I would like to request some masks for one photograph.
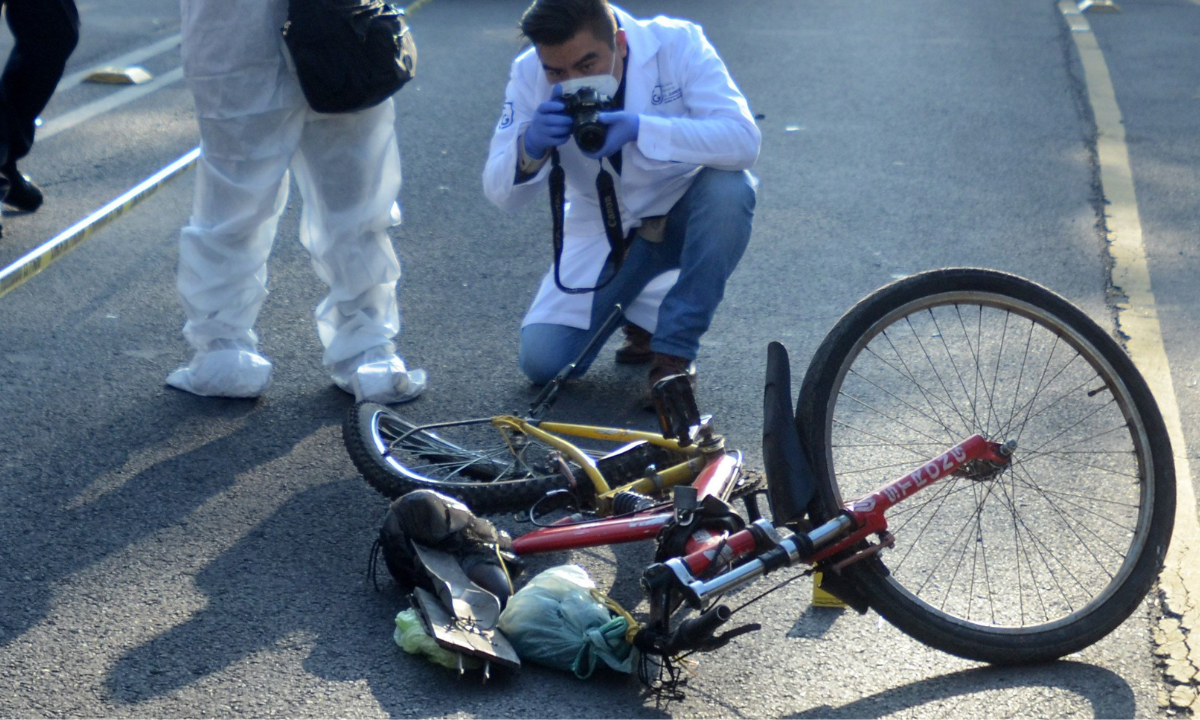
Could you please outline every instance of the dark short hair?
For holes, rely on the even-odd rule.
[[[588,29],[599,40],[607,43],[610,48],[615,46],[615,36],[617,29],[616,18],[607,0],[534,0],[521,18],[520,27],[523,36],[536,45],[562,45],[584,29]]]

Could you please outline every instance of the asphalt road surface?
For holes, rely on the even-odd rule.
[[[702,658],[683,701],[658,705],[624,675],[582,680],[532,666],[482,685],[400,652],[391,639],[392,619],[405,603],[388,580],[377,592],[365,577],[367,555],[386,505],[357,475],[341,442],[341,419],[352,402],[324,375],[311,313],[323,292],[297,239],[299,197],[293,192],[271,263],[271,295],[258,324],[264,353],[275,362],[275,384],[256,402],[198,398],[167,388],[163,378],[190,357],[174,287],[177,233],[190,211],[192,175],[186,174],[0,302],[0,716],[963,717],[1137,717],[1162,715],[1163,678],[1154,654],[1155,597],[1107,639],[1058,663],[1023,669],[992,668],[927,649],[871,614],[811,607],[808,580],[791,584],[745,611],[764,628]],[[628,0],[634,15],[668,14],[701,22],[761,120],[760,190],[753,237],[700,354],[700,403],[754,469],[760,467],[761,391],[767,342],[780,339],[792,353],[796,382],[824,333],[858,298],[897,277],[938,266],[975,265],[1017,272],[1064,294],[1106,327],[1113,327],[1108,255],[1097,220],[1104,207],[1095,166],[1095,129],[1070,31],[1051,1],[972,2]],[[404,163],[404,225],[392,234],[403,263],[401,353],[431,374],[429,390],[403,412],[423,422],[523,409],[534,394],[515,364],[519,321],[549,260],[549,215],[542,205],[503,215],[483,198],[479,179],[500,105],[524,0],[432,0],[411,16],[420,51],[420,77],[396,97]],[[1128,1],[1121,14],[1090,16],[1122,104],[1163,331],[1190,448],[1200,447],[1200,341],[1193,328],[1200,305],[1200,156],[1200,6],[1187,0]],[[33,215],[4,217],[1,268],[197,145],[190,94],[176,81],[43,139],[22,166],[48,192],[45,208]],[[83,37],[68,74],[175,36],[180,21],[174,0],[82,0]],[[650,427],[653,419],[636,407],[645,372],[613,365],[610,350],[559,399],[555,418]],[[531,569],[579,562],[618,600],[633,607],[650,549],[631,546],[538,558]],[[48,124],[121,89],[82,83],[61,89],[44,115]],[[172,48],[139,61],[160,78],[179,66]]]

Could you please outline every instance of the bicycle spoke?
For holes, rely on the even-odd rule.
[[[1043,452],[1039,453],[1022,453],[1021,458],[1024,463],[1039,458],[1054,458],[1076,467],[1094,470],[1131,479],[1135,481],[1140,481],[1140,475],[1130,472],[1122,472],[1094,464],[1082,462],[1059,452]],[[1131,450],[1121,453],[1114,452],[1109,454],[1120,454],[1131,458],[1135,455]]]
[[[928,312],[936,330],[936,336],[941,342],[942,347],[959,382],[959,385],[962,389],[967,402],[971,409],[972,419],[970,426],[974,428],[980,427],[978,415],[978,410],[975,402],[975,398],[967,388],[963,376],[956,363],[946,341],[945,336],[931,309]]]
[[[933,372],[942,388],[946,398],[955,412],[966,427],[972,427],[973,425],[962,412],[954,401],[953,396],[946,384],[919,336],[916,330],[913,326],[910,318],[905,318],[906,322],[929,367]]]
[[[927,434],[885,413],[854,396],[842,393],[842,396],[856,403],[864,409],[871,411],[886,419],[919,435],[931,441],[935,441],[935,439]]]
[[[839,427],[853,431],[868,437],[877,439],[881,442],[871,447],[885,447],[903,450],[925,461],[929,460],[929,455],[921,453],[912,448],[910,443],[890,440],[854,425],[851,425],[842,421],[836,420],[834,422],[835,427]],[[926,443],[935,447],[940,447],[944,449],[945,446],[936,440],[931,440]],[[848,447],[840,444],[839,443],[838,447]]]
[[[1045,492],[1036,484],[1023,466],[1018,466],[1013,469],[1026,474],[1028,481],[1021,484],[1036,493],[1045,500],[1046,504],[1063,518],[1065,525],[1066,516],[1062,515],[1061,505],[1065,504],[1076,507],[1124,532],[1132,532],[1135,528],[1124,525],[1103,514],[1093,511],[1082,504],[1071,500],[1064,500],[1058,503],[1046,496]]]
[[[985,381],[982,377],[981,359],[982,351],[982,345],[983,307],[979,306],[979,317],[976,329],[976,345],[972,346],[969,332],[962,317],[961,306],[955,304],[955,311],[958,318],[960,327],[963,331],[963,339],[974,362],[972,397],[976,399],[976,405],[978,405],[980,380],[983,380],[982,385],[988,404],[988,409],[989,418],[980,426],[985,435],[989,434],[990,425],[990,416],[992,412],[992,394]]]
[[[922,397],[929,406],[938,424],[947,429],[949,435],[951,426],[942,416],[933,404],[935,399],[944,405],[952,412],[958,414],[956,408],[945,403],[933,390],[926,388],[924,384],[917,380],[914,372],[910,369],[903,356],[885,331],[882,335],[905,370],[901,371],[890,364],[868,346],[866,350],[886,366],[893,369],[906,379],[921,393]]]
[[[855,373],[854,374],[868,384],[880,390],[897,401],[904,406],[922,415],[920,416],[927,419],[934,419],[911,404],[862,375]],[[943,423],[939,416],[936,421],[945,431],[948,437],[953,439],[953,435],[950,428]]]

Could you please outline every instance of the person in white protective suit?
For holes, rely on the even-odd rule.
[[[412,400],[425,388],[425,371],[407,368],[393,346],[401,324],[395,287],[402,271],[387,231],[399,222],[400,161],[392,100],[357,113],[320,115],[310,110],[288,61],[280,30],[287,18],[287,0],[181,0],[183,70],[194,96],[201,140],[192,217],[181,233],[177,286],[187,317],[182,333],[196,351],[190,363],[169,374],[168,385],[203,396],[257,397],[269,386],[272,364],[259,353],[254,325],[266,294],[267,261],[288,195],[289,169],[294,172],[303,200],[300,240],[310,254],[314,270],[330,291],[315,311],[319,337],[325,349],[323,362],[337,386],[361,400],[392,403]]]
[[[623,306],[626,338],[615,359],[625,363],[651,363],[644,401],[649,406],[649,388],[665,376],[684,373],[694,380],[698,348],[750,238],[757,182],[748,170],[757,158],[762,138],[746,101],[699,25],[661,16],[641,21],[602,0],[534,0],[521,19],[521,30],[533,45],[513,61],[503,110],[493,136],[483,179],[485,194],[502,209],[514,209],[545,195],[553,164],[559,163],[564,174],[565,200],[561,259],[547,272],[522,324],[518,364],[534,383],[546,383],[579,353],[616,304]],[[594,148],[580,132],[582,114],[570,108],[586,90],[608,100],[597,121],[606,128]],[[602,196],[597,177],[611,176],[614,193]],[[600,344],[573,371],[582,375],[593,360]]]

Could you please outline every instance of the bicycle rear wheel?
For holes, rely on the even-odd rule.
[[[1123,623],[1145,597],[1160,571],[1174,521],[1174,462],[1163,421],[1146,383],[1117,343],[1077,307],[1041,286],[1009,274],[977,269],[946,269],[915,275],[874,292],[844,315],[817,350],[801,388],[797,419],[821,482],[810,513],[819,523],[839,513],[845,504],[897,478],[976,432],[995,442],[1018,441],[1013,463],[997,475],[971,471],[942,479],[893,507],[887,515],[896,548],[844,570],[868,596],[873,608],[900,629],[927,644],[961,657],[998,664],[1033,663],[1057,658],[1092,644]]]
[[[386,406],[373,403],[360,403],[349,412],[343,426],[343,437],[351,458],[362,475],[378,492],[392,499],[419,488],[432,489],[460,499],[477,513],[485,514],[525,509],[548,492],[569,487],[569,481],[550,454],[554,449],[532,437],[516,432],[501,431],[487,422],[428,430],[422,430]],[[582,471],[572,466],[572,471],[582,478]]]

